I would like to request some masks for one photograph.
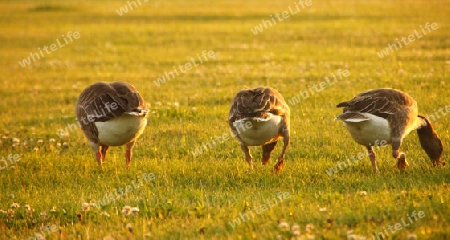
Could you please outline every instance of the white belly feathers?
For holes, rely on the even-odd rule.
[[[109,146],[119,146],[124,144],[138,137],[142,134],[145,127],[147,123],[147,119],[144,117],[142,117],[126,114],[122,116],[105,122],[94,122],[98,130],[98,137],[100,142]]]
[[[254,146],[263,145],[277,140],[279,136],[279,132],[281,124],[282,117],[276,115],[270,114],[270,118],[265,119],[259,118],[245,118],[234,122],[233,124],[238,130],[238,136],[243,142],[249,146]],[[252,126],[249,129],[248,126]],[[251,125],[248,123],[250,121]]]
[[[358,143],[367,146],[373,146],[382,141],[385,141],[385,143],[391,143],[392,141],[391,129],[387,120],[369,113],[360,113],[370,119],[368,120],[358,122],[348,121],[344,121],[344,124],[350,133],[353,139]]]

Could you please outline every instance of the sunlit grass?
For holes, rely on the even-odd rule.
[[[329,177],[326,170],[366,150],[354,142],[340,122],[332,121],[341,111],[334,106],[364,90],[381,87],[399,88],[417,99],[421,114],[430,115],[449,104],[449,23],[450,5],[441,1],[387,2],[334,1],[324,2],[313,1],[313,5],[256,35],[249,30],[271,16],[295,5],[293,1],[237,1],[149,1],[120,17],[115,10],[126,5],[126,1],[63,2],[47,1],[2,2],[0,58],[2,77],[0,92],[0,159],[11,154],[20,154],[20,160],[14,164],[0,162],[0,210],[0,238],[28,239],[48,225],[59,227],[57,232],[43,232],[51,239],[102,239],[107,236],[117,239],[200,239],[260,239],[289,238],[298,233],[278,227],[299,225],[300,236],[332,239],[347,238],[348,233],[369,237],[417,211],[423,211],[425,216],[399,231],[389,232],[389,238],[406,239],[410,234],[422,239],[444,239],[449,231],[449,168],[433,168],[413,132],[406,138],[402,147],[410,164],[409,170],[402,173],[395,169],[390,147],[376,149],[380,174],[374,174],[367,157]],[[287,100],[332,76],[338,69],[349,70],[349,76],[291,106],[291,139],[283,172],[277,175],[271,173],[274,159],[266,166],[259,165],[260,148],[251,148],[256,168],[250,172],[236,140],[227,141],[194,158],[192,151],[211,139],[229,132],[227,118],[231,98],[242,88],[268,85],[278,89]],[[130,170],[125,170],[124,147],[110,148],[103,171],[99,170],[92,151],[80,130],[74,128],[68,137],[58,138],[58,130],[76,123],[74,109],[77,96],[88,85],[95,81],[128,81],[136,86],[147,102],[150,110],[148,126],[136,145]],[[440,28],[382,59],[376,53],[427,22],[437,22]],[[70,31],[80,31],[81,38],[23,68],[17,63]],[[81,209],[83,203],[95,203],[115,190],[130,184],[145,173],[155,173],[155,179],[100,208]],[[206,51],[215,51],[215,57],[158,87],[152,82],[165,73]],[[229,223],[281,193],[288,192],[290,197],[234,227]],[[444,115],[432,123],[446,147],[449,143],[449,115]],[[139,214],[122,215],[123,206],[139,207]],[[282,150],[279,145],[273,154],[273,159]]]

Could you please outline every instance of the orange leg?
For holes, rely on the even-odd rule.
[[[262,146],[263,153],[262,160],[262,165],[266,165],[270,159],[270,157],[271,153],[277,144],[278,141],[276,141]]]
[[[95,152],[95,156],[99,166],[101,167],[102,165],[102,155],[100,151],[96,151],[98,152]]]
[[[367,146],[368,152],[368,154],[371,161],[372,165],[373,168],[376,173],[379,172],[379,171],[376,164],[376,155],[371,146],[369,146],[368,148]]]
[[[245,155],[245,158],[248,163],[251,169],[252,167],[253,169],[252,159],[252,155],[250,153],[249,147],[241,143],[241,148]]]
[[[402,170],[407,169],[405,168],[409,166],[409,165],[407,161],[406,162],[406,157],[404,153],[400,153],[398,158],[397,167],[398,169]]]
[[[103,163],[105,161],[106,153],[109,147],[110,146],[101,146],[101,159]]]
[[[280,173],[283,167],[284,162],[284,158],[287,147],[289,144],[290,139],[289,135],[288,135],[284,137],[283,142],[284,143],[282,151],[279,157],[278,156],[278,161],[276,165],[274,167],[274,172],[276,173]]]
[[[126,160],[126,168],[128,169],[130,166],[131,161],[132,157],[132,149],[134,145],[134,142],[130,142],[126,144],[126,152],[125,156]]]

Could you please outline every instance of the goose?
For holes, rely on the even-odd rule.
[[[113,82],[109,83],[103,82],[97,82],[84,89],[79,96],[77,101],[75,110],[78,122],[83,132],[90,143],[91,148],[95,152],[95,156],[99,166],[102,167],[102,163],[105,159],[107,150],[111,146],[119,146],[126,145],[126,167],[129,168],[132,156],[132,149],[138,137],[142,134],[147,123],[146,115],[148,111],[145,107],[144,100],[134,86],[125,82]]]
[[[443,146],[441,141],[428,119],[424,116],[418,114],[417,102],[406,93],[399,90],[388,88],[380,88],[362,92],[349,101],[338,103],[337,108],[343,107],[343,113],[334,119],[343,121],[345,126],[354,140],[367,148],[368,154],[375,172],[378,172],[376,161],[376,155],[372,147],[382,144],[391,144],[392,148],[392,156],[397,159],[397,167],[403,171],[408,165],[405,154],[399,150],[403,140],[411,131],[416,130],[422,147],[431,160],[434,166],[441,164],[441,157],[443,150]]]
[[[232,102],[228,117],[228,122],[234,136],[239,140],[242,151],[245,153],[245,158],[251,168],[254,167],[252,163],[253,159],[248,146],[262,146],[262,164],[265,165],[270,159],[271,152],[273,151],[280,137],[283,137],[284,146],[281,153],[278,158],[278,161],[274,167],[274,172],[279,173],[283,167],[285,153],[290,141],[290,110],[281,94],[275,89],[268,87],[261,87],[253,89],[245,89],[238,92],[235,96]]]

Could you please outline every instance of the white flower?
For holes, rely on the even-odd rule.
[[[311,233],[314,229],[314,225],[311,223],[310,223],[306,225],[305,230],[307,233]]]
[[[278,226],[281,230],[285,231],[289,231],[290,226],[289,223],[288,223],[284,221],[280,221]]]
[[[13,203],[11,206],[11,208],[17,208],[21,206],[17,203]]]
[[[132,214],[137,215],[139,212],[139,208],[137,207],[132,207],[130,210]]]
[[[45,212],[41,212],[40,215],[40,217],[44,218],[45,220],[48,216],[47,212],[43,211]]]
[[[300,230],[300,226],[298,224],[294,224],[291,229],[291,231],[292,235],[296,236],[300,236],[301,231]]]
[[[24,207],[25,208],[29,211],[31,210],[31,208],[29,204],[27,202]]]
[[[82,211],[89,211],[91,206],[89,203],[82,203]]]
[[[131,211],[131,207],[127,205],[128,206],[124,206],[122,210],[122,214],[127,215],[129,215]]]
[[[100,215],[107,216],[105,217],[110,217],[110,214],[106,213],[108,212],[103,211],[103,213],[102,211]]]
[[[367,194],[367,192],[365,191],[360,191],[360,196],[366,196]]]

